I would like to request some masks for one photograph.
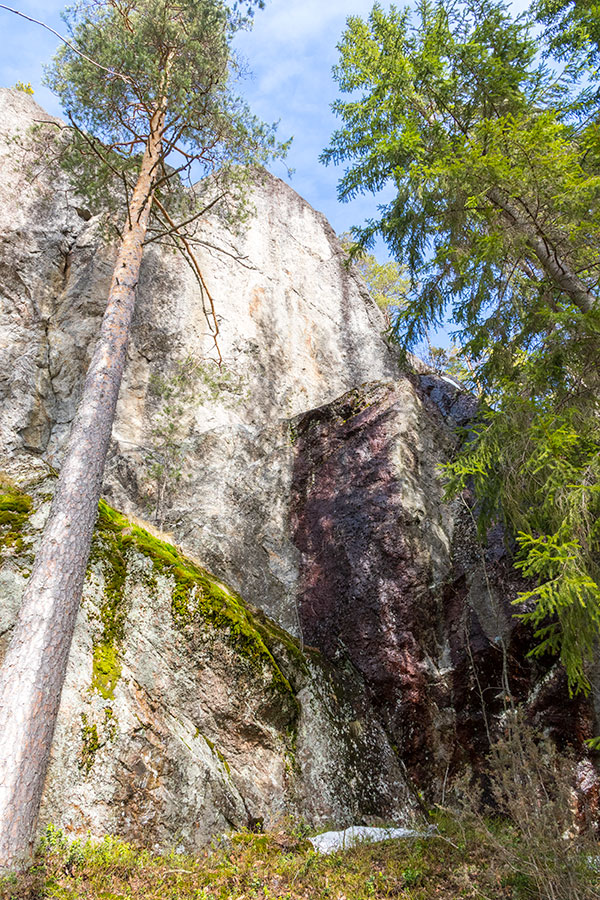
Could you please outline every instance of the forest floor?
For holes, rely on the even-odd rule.
[[[157,855],[108,837],[101,841],[67,841],[61,831],[49,829],[33,866],[27,873],[0,880],[0,899],[7,900],[162,900],[375,900],[395,897],[404,900],[456,900],[462,898],[529,900],[557,897],[590,900],[600,897],[600,879],[586,858],[568,874],[551,870],[556,858],[551,852],[546,860],[531,860],[517,833],[504,823],[468,824],[439,810],[435,815],[437,833],[425,838],[391,840],[325,855],[315,852],[306,837],[306,829],[296,824],[258,834],[244,831],[224,837],[197,856]]]

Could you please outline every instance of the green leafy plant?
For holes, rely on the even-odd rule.
[[[382,311],[388,328],[392,326],[393,320],[399,309],[403,306],[409,287],[409,282],[406,275],[406,267],[398,264],[395,260],[380,262],[374,254],[368,252],[353,240],[349,233],[343,233],[340,238],[342,246],[348,255],[348,261],[362,276],[372,297]]]
[[[516,565],[533,584],[515,599],[519,617],[533,626],[538,641],[533,654],[558,653],[565,666],[571,691],[590,691],[586,665],[593,662],[596,642],[600,637],[600,474],[600,429],[597,416],[565,404],[560,411],[534,400],[513,395],[510,390],[496,409],[487,409],[456,459],[447,467],[449,495],[472,489],[479,512],[479,528],[483,539],[488,526],[500,517],[515,540]]]

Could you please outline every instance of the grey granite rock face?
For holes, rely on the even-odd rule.
[[[40,817],[40,828],[50,822],[73,835],[112,833],[154,847],[200,848],[216,833],[261,822],[268,826],[287,816],[299,817],[316,827],[328,823],[383,819],[409,822],[419,818],[401,767],[379,722],[369,709],[361,680],[351,673],[342,681],[315,650],[305,653],[282,629],[172,547],[105,507],[99,520],[69,662]],[[20,510],[26,498],[29,510],[0,523],[0,598],[11,598],[0,607],[0,662],[49,505],[55,479],[44,464],[21,457],[9,461],[0,487],[4,510]]]
[[[299,631],[295,598],[298,556],[287,526],[295,444],[290,419],[373,377],[391,377],[396,364],[382,337],[381,315],[360,281],[344,268],[341,247],[326,220],[275,177],[257,173],[249,224],[235,234],[217,217],[208,217],[199,230],[198,257],[219,314],[222,371],[214,363],[214,348],[199,289],[182,259],[149,246],[142,268],[135,322],[106,475],[105,496],[122,510],[159,522],[189,553],[295,634]],[[168,583],[148,587],[148,560],[131,552],[124,594],[127,614],[114,697],[102,697],[94,673],[94,638],[107,596],[102,574],[92,566],[73,649],[41,819],[59,821],[74,830],[110,831],[157,844],[179,834],[186,847],[199,845],[216,831],[289,812],[315,823],[412,817],[413,811],[400,765],[379,722],[370,710],[361,680],[349,671],[344,679],[309,654],[306,672],[282,662],[301,709],[296,721],[268,708],[263,680],[244,671],[227,645],[194,634],[185,641],[172,622]],[[0,441],[5,470],[20,472],[38,457],[58,466],[102,313],[114,252],[100,241],[97,219],[64,180],[54,181],[36,167],[27,129],[34,120],[49,119],[28,95],[1,90],[0,183],[1,251]],[[5,560],[2,570],[4,642],[16,613],[23,577],[14,560]],[[14,135],[23,149],[15,155]]]
[[[394,375],[397,366],[383,339],[381,314],[358,277],[344,268],[342,248],[326,220],[280,180],[266,173],[257,175],[251,201],[254,212],[239,234],[229,231],[217,216],[208,216],[198,231],[197,255],[218,311],[223,369],[219,370],[199,288],[183,258],[148,246],[142,267],[129,360],[119,403],[105,485],[107,495],[119,508],[156,520],[248,598],[277,615],[286,626],[294,628],[295,614],[286,598],[296,577],[296,555],[284,540],[291,446],[283,421],[329,401],[365,381]],[[94,210],[82,211],[81,202],[64,181],[49,177],[34,151],[15,153],[14,135],[26,148],[31,123],[49,118],[27,94],[3,89],[0,93],[0,224],[3,237],[0,247],[0,341],[0,453],[26,448],[58,466],[104,307],[114,251],[101,245]]]

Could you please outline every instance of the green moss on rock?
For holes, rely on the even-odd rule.
[[[211,751],[217,757],[229,777],[231,774],[230,767],[224,755],[212,740],[211,740],[204,734],[198,730],[196,736],[201,736],[204,740]]]
[[[98,692],[104,699],[114,699],[114,691],[121,675],[121,666],[118,655],[117,649],[113,644],[107,643],[99,643],[94,646],[93,655],[93,663],[92,688]]]
[[[27,516],[32,510],[33,502],[31,496],[14,491],[0,495],[0,514],[21,514]]]
[[[262,610],[255,610],[253,616],[254,625],[262,637],[265,644],[272,648],[277,647],[282,649],[288,658],[292,661],[297,672],[308,675],[309,671],[305,653],[300,647],[297,641],[286,631],[275,622],[266,616]],[[310,653],[320,657],[319,651],[310,648]]]
[[[221,751],[217,748],[214,749],[220,762],[229,777],[231,774],[230,767],[225,757]]]
[[[78,765],[81,770],[87,775],[91,770],[94,764],[96,755],[101,745],[98,730],[96,723],[90,724],[85,713],[81,713],[82,724],[81,733],[81,746]]]
[[[115,689],[121,674],[121,665],[119,659],[119,650],[123,639],[127,611],[124,596],[125,583],[127,574],[127,564],[119,532],[112,527],[111,520],[101,509],[95,532],[90,555],[90,565],[96,564],[101,567],[104,579],[102,602],[99,611],[100,629],[94,641],[92,687],[105,699],[113,699]]]
[[[103,717],[100,722],[91,722],[85,712],[81,713],[82,726],[80,730],[81,743],[78,760],[78,766],[87,776],[92,770],[98,752],[108,744],[116,740],[117,736],[117,723],[111,707],[105,707]]]
[[[33,501],[30,496],[15,489],[12,489],[0,494],[0,552],[10,549],[14,553],[18,554],[29,548],[30,544],[23,539],[23,532],[29,518],[33,511]]]
[[[121,639],[126,612],[123,607],[123,590],[126,574],[126,557],[128,548],[133,548],[150,559],[155,572],[173,579],[171,598],[171,611],[175,625],[182,630],[196,622],[201,621],[222,633],[237,653],[262,672],[265,668],[271,672],[271,688],[284,694],[297,705],[292,687],[277,663],[269,646],[283,646],[298,665],[305,666],[301,651],[290,637],[265,617],[253,616],[240,597],[199,565],[182,555],[178,549],[129,521],[121,514],[100,500],[97,530],[97,558],[102,558],[107,586],[107,600],[101,612],[103,631],[100,643],[116,647]]]

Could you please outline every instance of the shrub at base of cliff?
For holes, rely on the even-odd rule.
[[[523,717],[509,713],[506,718],[505,734],[492,746],[489,755],[485,789],[471,786],[464,791],[460,801],[462,809],[457,818],[464,826],[478,831],[498,866],[512,873],[508,883],[514,888],[513,897],[543,900],[589,900],[600,897],[600,845],[598,841],[598,778],[588,760],[578,761],[572,751],[559,752],[554,742],[538,735],[524,723]],[[493,810],[493,818],[485,818],[482,809]]]

